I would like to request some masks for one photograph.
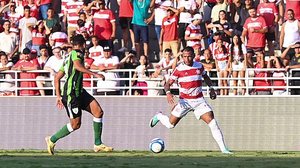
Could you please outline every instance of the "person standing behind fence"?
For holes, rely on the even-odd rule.
[[[37,23],[37,19],[33,17],[30,16],[30,8],[29,6],[25,6],[24,9],[24,17],[19,21],[20,37],[20,48],[18,49],[23,50],[24,48],[28,48],[31,49],[32,45],[32,34],[31,32],[33,28]]]
[[[138,58],[141,54],[142,55],[140,44],[141,41],[143,45],[143,54],[147,56],[148,54],[149,47],[148,44],[149,40],[148,29],[148,24],[150,23],[151,19],[150,17],[149,19],[149,9],[153,11],[154,6],[155,4],[155,0],[134,0],[132,1],[133,5],[133,9],[134,9],[132,21],[135,41],[135,47],[137,52]]]
[[[149,78],[149,73],[148,71],[149,65],[147,56],[143,55],[141,55],[139,61],[140,65],[136,67],[136,70],[133,76],[133,78],[138,78],[133,80],[132,81],[132,86],[141,87],[147,87],[148,85],[146,81],[146,78]],[[148,95],[148,89],[146,88],[141,88],[142,92],[142,95]]]
[[[84,67],[84,60],[83,51],[84,53],[85,40],[82,35],[77,35],[72,38],[73,49],[61,68],[55,77],[55,87],[57,99],[56,100],[56,104],[59,109],[65,108],[68,116],[71,122],[64,126],[52,136],[48,136],[45,138],[47,145],[48,154],[53,155],[54,151],[55,144],[58,140],[68,135],[74,131],[80,128],[81,122],[82,110],[85,110],[93,115],[94,142],[94,152],[104,151],[106,152],[114,150],[112,149],[114,148],[104,145],[101,138],[102,134],[102,128],[103,124],[102,122],[104,113],[101,107],[95,98],[88,93],[83,88],[82,84],[83,78],[83,73],[87,73],[97,78],[104,78],[104,76],[92,72]],[[61,92],[60,81],[66,74],[66,81]]]
[[[256,8],[252,7],[248,10],[250,16],[251,17],[247,18],[245,22],[243,27],[242,38],[241,38],[243,43],[246,44],[247,50],[247,56],[246,58],[247,62],[247,67],[253,67],[253,62],[252,58],[255,53],[258,57],[258,55],[263,56],[266,44],[266,40],[265,33],[267,33],[268,29],[265,19],[261,16],[257,16]],[[246,41],[247,39],[247,43],[245,43]]]
[[[177,55],[179,47],[178,38],[178,19],[179,11],[174,8],[170,7],[168,7],[167,10],[167,16],[163,18],[162,23],[160,37],[159,42],[161,46],[162,44],[162,51],[164,51],[169,48],[171,49],[173,54],[176,55]]]
[[[81,8],[82,10],[83,5],[83,1],[75,0],[69,0],[66,5],[66,9],[64,14],[63,21],[64,25],[67,25],[67,28],[68,40],[70,43],[70,39],[75,33],[75,32],[77,25],[77,21],[79,18],[79,13]]]
[[[280,58],[287,59],[287,52],[288,54],[289,50],[294,49],[295,53],[291,58],[290,56],[289,65],[285,67],[286,71],[292,70],[291,76],[291,77],[295,77],[299,78],[300,76],[300,71],[298,70],[293,70],[294,69],[299,69],[300,67],[300,41],[293,45],[291,45],[286,49],[285,50]],[[300,80],[298,79],[296,80],[292,80],[288,81],[291,83],[288,85],[297,87],[299,88],[294,88],[290,89],[291,93],[291,95],[300,95]]]
[[[187,26],[191,23],[192,15],[196,13],[197,8],[197,4],[195,0],[178,0],[178,4],[177,9],[178,9],[180,14],[179,17],[178,34],[179,42],[179,46],[178,50],[180,50],[182,43],[182,47],[185,48],[187,46],[185,38],[185,33]]]
[[[0,95],[3,96],[7,96],[14,95],[13,88],[14,84],[13,77],[14,79],[14,74],[10,73],[1,73],[0,76],[1,79],[4,79],[8,81],[1,81],[0,84]],[[9,70],[12,68],[13,64],[12,62],[8,62],[8,58],[5,52],[1,51],[0,52],[0,72],[4,71]]]
[[[266,37],[268,44],[269,54],[270,56],[274,56],[274,46],[273,42],[275,42],[275,31],[276,27],[278,24],[279,18],[278,9],[274,2],[269,2],[269,0],[264,0],[257,6],[258,15],[262,16],[265,20],[268,27],[268,32],[266,33]]]
[[[194,50],[196,55],[200,55],[199,51],[202,49],[201,42],[201,41],[203,37],[203,33],[202,35],[200,24],[202,20],[202,18],[201,14],[195,14],[192,19],[192,23],[187,26],[185,31],[185,35],[186,45],[192,47]]]
[[[106,80],[105,81],[101,80],[100,79],[97,83],[97,87],[101,87],[101,89],[99,88],[96,90],[103,92],[109,92],[109,94],[113,94],[114,95],[118,94],[118,90],[120,89],[116,89],[113,87],[119,86],[119,80],[114,80],[117,78],[119,78],[119,74],[116,72],[108,72],[106,71],[117,69],[119,68],[119,58],[116,56],[112,55],[112,48],[108,45],[103,47],[104,55],[103,57],[96,57],[90,68],[94,70],[98,70],[102,72],[99,72],[104,75]]]
[[[280,37],[280,48],[282,52],[283,53],[285,49],[299,41],[300,41],[300,21],[296,19],[295,20],[294,12],[292,9],[288,9],[287,12],[287,21],[282,25]],[[287,66],[288,64],[288,59],[295,54],[294,51],[295,50],[287,50],[289,51],[287,54],[288,58],[283,60],[284,65]]]
[[[36,84],[35,80],[38,75],[37,73],[27,72],[29,71],[38,69],[38,64],[37,60],[32,59],[30,53],[31,53],[30,49],[26,48],[25,48],[22,53],[24,59],[20,59],[13,67],[12,70],[16,70],[21,71],[19,75],[19,79],[32,79],[32,81],[21,81],[19,82],[19,86],[22,88],[28,88],[32,87],[32,88],[36,87]],[[22,96],[32,96],[39,95],[39,94],[38,90],[22,89],[19,91],[19,95]]]
[[[223,40],[221,38],[217,40],[216,41],[217,45],[215,49],[212,51],[214,59],[215,59],[216,63],[216,68],[218,73],[218,77],[221,78],[228,78],[231,71],[231,67],[230,66],[231,59],[229,56],[229,51],[227,47],[223,44]],[[219,82],[220,86],[223,87],[228,87],[228,79],[220,79]],[[221,88],[220,91],[220,95],[228,95],[229,93],[229,89],[227,88]]]
[[[123,39],[122,47],[119,51],[121,52],[127,50],[125,49],[130,49],[129,47],[131,41],[131,48],[135,48],[134,44],[134,35],[132,22],[133,12],[133,6],[131,2],[131,0],[117,0],[119,7],[119,23],[122,30],[122,41]]]
[[[272,94],[275,95],[282,95],[286,94],[286,83],[284,79],[286,75],[286,72],[283,70],[274,70],[271,74],[272,77],[275,78],[283,78],[281,79],[273,79],[271,85],[277,87],[282,87],[280,88],[274,88]],[[268,61],[268,63],[267,68],[271,68],[282,69],[284,68],[282,63],[280,59],[274,56],[271,56]]]
[[[246,87],[245,80],[245,72],[247,67],[246,62],[246,58],[247,50],[244,44],[243,44],[239,35],[234,35],[232,39],[232,41],[233,43],[229,45],[230,51],[231,62],[232,72],[232,77],[234,78],[238,78],[238,77],[242,78],[241,82],[241,86],[244,87]],[[233,80],[233,85],[236,87],[238,86],[238,80],[236,79]],[[242,95],[245,95],[246,91],[246,88],[242,88]],[[236,95],[237,95],[237,90],[239,89],[235,88],[234,89],[233,94]]]
[[[9,60],[11,60],[14,54],[18,51],[19,45],[19,41],[17,35],[15,33],[11,33],[10,30],[11,25],[10,21],[6,20],[3,24],[4,32],[0,33],[0,50],[5,52],[7,55]]]
[[[257,62],[254,66],[254,67],[256,70],[254,71],[255,75],[254,78],[263,78],[261,79],[254,79],[253,82],[253,86],[257,88],[254,88],[254,94],[257,95],[271,95],[271,91],[270,86],[271,86],[270,79],[265,79],[270,77],[270,72],[263,70],[266,66],[266,61],[265,63],[264,56],[262,55],[257,55]]]
[[[98,1],[91,2],[99,5],[99,10],[95,12],[93,17],[94,29],[94,35],[96,35],[97,36],[99,40],[99,44],[103,47],[105,46],[109,46],[112,50],[113,51],[113,40],[115,39],[116,33],[116,28],[115,17],[113,11],[105,8],[105,2],[104,0],[100,0],[97,2]]]

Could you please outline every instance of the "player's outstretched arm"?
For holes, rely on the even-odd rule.
[[[169,80],[168,80],[165,85],[164,88],[165,91],[167,96],[167,100],[170,105],[171,105],[175,104],[174,95],[171,93],[170,88],[173,83],[173,81]]]
[[[83,73],[88,73],[86,74],[92,75],[97,78],[102,78],[104,81],[105,77],[101,74],[98,74],[91,71],[87,69],[81,64],[79,60],[74,60],[76,61],[73,61],[75,69]]]

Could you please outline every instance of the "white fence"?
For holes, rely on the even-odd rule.
[[[84,81],[89,82],[91,86],[84,88],[94,95],[108,95],[113,92],[116,95],[127,95],[132,96],[132,91],[136,89],[147,89],[148,93],[148,96],[157,96],[164,95],[163,87],[166,77],[171,73],[165,72],[163,76],[156,77],[138,78],[132,78],[135,71],[134,69],[119,69],[115,70],[111,70],[104,73],[106,77],[105,81],[102,81],[93,77],[89,78],[84,78]],[[215,89],[228,89],[230,94],[228,95],[232,95],[233,89],[237,89],[239,94],[241,94],[241,90],[243,89],[247,90],[245,96],[251,95],[252,91],[256,89],[262,88],[266,89],[270,88],[271,93],[274,89],[283,88],[282,86],[254,86],[253,83],[254,80],[267,80],[271,81],[278,80],[284,80],[286,84],[284,87],[285,95],[290,95],[290,89],[300,89],[300,86],[290,86],[290,81],[295,80],[300,80],[300,77],[291,77],[292,71],[300,71],[300,69],[291,70],[290,72],[285,72],[285,77],[272,77],[272,75],[269,77],[255,77],[255,72],[262,71],[267,71],[271,73],[275,71],[284,71],[284,69],[250,69],[246,69],[244,78],[239,77],[234,79],[231,74],[227,78],[211,77],[212,81],[224,80],[228,80],[228,86],[215,86]],[[47,96],[54,96],[55,93],[53,84],[54,76],[50,77],[50,72],[42,70],[29,71],[27,72],[33,73],[42,74],[47,77],[44,79],[35,78],[33,79],[20,79],[20,71],[13,71],[9,70],[0,72],[0,92],[4,95],[9,95],[18,96],[20,90],[50,90],[50,95],[48,92]],[[21,87],[20,84],[22,82],[36,82],[40,81],[44,83],[48,83],[47,86],[41,87]],[[133,86],[132,83],[137,80],[146,82],[147,86],[141,87]],[[207,94],[208,87],[204,84],[203,89],[204,93]],[[237,86],[233,86],[233,81],[238,79],[239,83]],[[241,80],[245,80],[246,86],[241,86],[240,83]],[[176,84],[171,88],[176,90],[178,88]],[[213,71],[207,73],[217,72],[216,70],[211,70]],[[149,70],[150,73],[155,71],[153,70]]]

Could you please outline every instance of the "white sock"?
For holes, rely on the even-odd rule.
[[[218,125],[216,120],[214,119],[207,125],[210,127],[211,131],[213,137],[217,143],[221,151],[227,150],[226,149],[226,148],[224,140],[223,135]]]
[[[169,129],[175,128],[173,127],[175,126],[171,124],[169,120],[169,117],[165,115],[162,114],[162,113],[158,113],[160,114],[157,114],[157,117],[161,123]]]

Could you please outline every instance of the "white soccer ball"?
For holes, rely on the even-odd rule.
[[[154,153],[159,153],[163,151],[164,151],[165,145],[164,146],[164,142],[163,140],[159,138],[154,138],[156,139],[153,139],[149,145],[150,150]]]

